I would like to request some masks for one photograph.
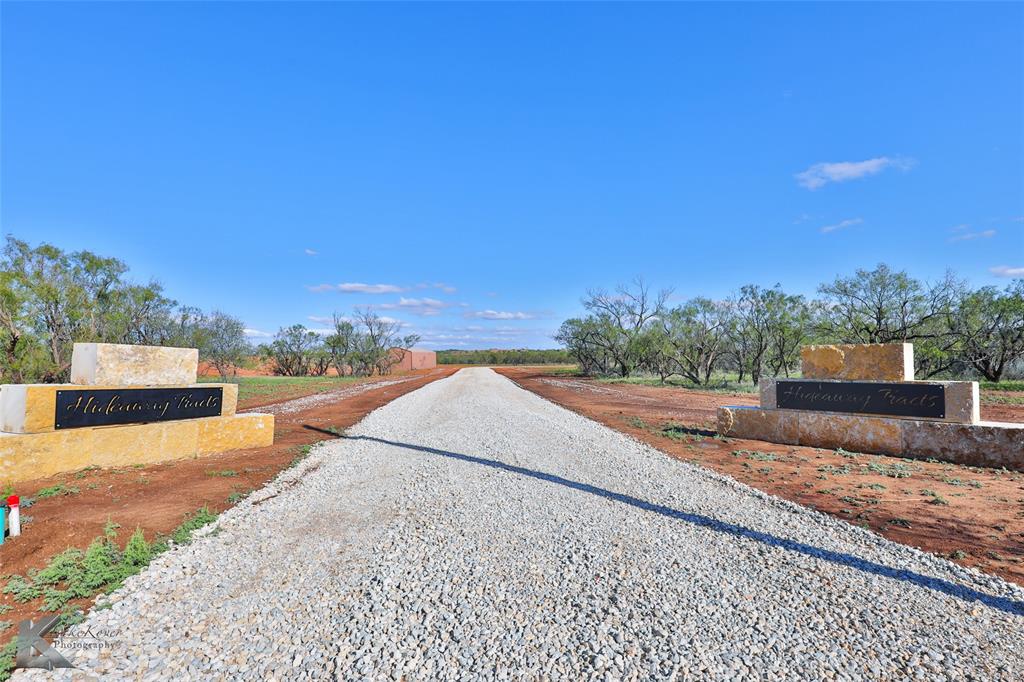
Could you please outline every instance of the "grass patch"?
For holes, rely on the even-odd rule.
[[[37,492],[35,496],[38,499],[53,497],[64,495],[72,495],[77,494],[81,491],[78,487],[70,486],[66,486],[62,484],[57,484],[42,489]]]
[[[211,512],[207,506],[203,506],[191,515],[187,515],[184,522],[172,533],[171,538],[175,543],[181,545],[186,544],[191,541],[193,532],[218,518],[216,514]]]
[[[1024,395],[1019,395],[984,392],[981,396],[981,400],[982,404],[988,404],[1019,405],[1024,405]]]
[[[1016,380],[1012,381],[1003,381],[997,382],[983,381],[979,383],[981,389],[990,390],[1016,392],[1024,392],[1024,380]]]
[[[0,681],[8,679],[14,667],[17,650],[17,640],[13,639],[4,646],[0,651]]]
[[[659,387],[670,387],[711,392],[742,393],[756,393],[760,389],[749,381],[739,382],[737,373],[716,373],[708,385],[702,385],[676,376],[667,378],[663,383],[658,376],[602,377],[597,380],[602,383],[637,385]]]
[[[214,470],[212,471],[207,471],[205,472],[207,476],[216,477],[234,477],[238,476],[238,472],[233,470]]]
[[[102,536],[95,538],[85,550],[70,548],[53,557],[42,570],[30,570],[27,575],[12,575],[1,591],[12,596],[17,602],[26,602],[40,597],[44,600],[40,610],[60,613],[57,632],[84,620],[84,612],[70,604],[73,599],[90,597],[100,592],[108,593],[120,586],[127,577],[137,574],[157,556],[167,550],[170,546],[166,538],[157,538],[152,544],[146,541],[141,529],[136,529],[121,549],[115,542],[118,525],[109,521]],[[187,516],[183,523],[172,533],[171,538],[176,544],[188,544],[197,529],[217,518],[206,506]],[[0,650],[0,682],[8,679],[14,667],[17,643],[15,638]],[[0,615],[11,609],[1,604]]]
[[[896,479],[911,477],[912,471],[908,465],[901,463],[886,464],[880,461],[876,460],[866,464],[867,471]]]
[[[635,428],[642,429],[647,429],[648,427],[647,423],[642,419],[635,416],[630,416],[626,421],[629,425]]]
[[[258,377],[229,377],[229,383],[236,383],[239,387],[238,401],[294,398],[328,391],[360,381],[362,377],[303,377],[262,376]],[[221,383],[220,377],[199,377],[201,383]]]
[[[289,464],[289,468],[293,467],[299,464],[307,458],[311,452],[312,446],[313,445],[307,444],[298,447],[298,451]]]
[[[864,488],[877,491],[883,491],[887,489],[885,485],[877,483],[873,483],[869,484],[860,484],[856,487],[864,489]]]

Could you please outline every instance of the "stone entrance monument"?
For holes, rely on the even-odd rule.
[[[912,344],[812,345],[802,349],[803,379],[769,379],[760,381],[760,407],[721,407],[718,411],[718,429],[721,435],[780,443],[916,458],[932,458],[964,464],[1024,470],[1024,424],[980,421],[978,382],[914,380]]]
[[[94,466],[111,467],[195,457],[229,450],[267,446],[273,444],[274,416],[260,413],[236,414],[237,384],[197,383],[198,353],[196,349],[90,343],[74,344],[70,384],[16,384],[0,386],[0,483],[6,484]]]

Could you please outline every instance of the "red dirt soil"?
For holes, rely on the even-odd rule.
[[[549,400],[634,437],[674,457],[726,474],[748,485],[870,529],[894,541],[913,546],[1024,585],[1024,473],[769,443],[758,441],[715,437],[717,406],[758,404],[756,395],[703,392],[684,389],[603,383],[583,378],[546,375],[543,368],[496,368],[497,372]],[[982,419],[1024,422],[1024,406],[982,405]]]
[[[293,462],[303,446],[334,437],[329,429],[341,430],[356,423],[370,412],[396,398],[457,371],[453,368],[439,368],[398,376],[389,376],[367,380],[374,383],[409,377],[409,379],[324,403],[312,408],[276,416],[274,445],[143,467],[82,471],[18,484],[15,491],[23,497],[34,497],[38,490],[59,484],[80,492],[39,499],[23,512],[23,535],[8,539],[0,548],[0,575],[19,574],[44,567],[54,555],[69,547],[85,548],[93,538],[101,535],[108,519],[120,524],[117,541],[122,547],[136,527],[142,528],[148,541],[171,532],[192,512],[206,505],[217,514],[231,506],[227,497],[260,488]],[[13,607],[1,620],[17,621],[33,617],[42,599],[18,605],[7,595],[0,595],[0,603]],[[13,627],[0,635],[0,643],[17,633]],[[76,606],[88,606],[90,599],[75,601]],[[252,406],[242,403],[240,409]]]

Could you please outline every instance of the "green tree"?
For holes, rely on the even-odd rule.
[[[853,277],[839,278],[818,288],[822,297],[819,330],[823,337],[839,343],[888,343],[911,342],[915,343],[915,365],[920,376],[929,377],[947,370],[957,362],[957,338],[951,333],[950,324],[965,287],[949,273],[940,281],[929,286],[911,277],[904,271],[896,271],[881,263],[872,271],[858,270]]]
[[[245,334],[244,324],[239,319],[221,311],[213,311],[210,315],[204,316],[198,324],[197,345],[200,358],[210,363],[218,372],[222,380],[226,380],[230,372],[241,364],[252,352],[252,348]]]
[[[1024,357],[1024,280],[1017,280],[1002,292],[994,287],[986,287],[966,295],[953,318],[953,330],[961,345],[961,359],[981,374],[986,380],[998,382],[1013,363]]]
[[[313,352],[321,345],[321,339],[319,335],[307,329],[304,325],[297,324],[289,327],[279,329],[274,339],[269,345],[264,347],[268,356],[274,363],[276,373],[286,376],[304,376],[309,375]]]

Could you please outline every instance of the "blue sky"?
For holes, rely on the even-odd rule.
[[[298,321],[317,328],[333,313],[369,304],[408,324],[431,347],[548,347],[560,320],[578,313],[587,287],[610,287],[639,275],[678,294],[722,297],[748,281],[811,294],[818,283],[884,261],[929,280],[951,267],[975,285],[1004,285],[1024,269],[1024,4],[461,4],[3,3],[2,45],[0,229],[21,238],[120,257],[138,279],[157,278],[177,300],[237,314],[257,336]]]

